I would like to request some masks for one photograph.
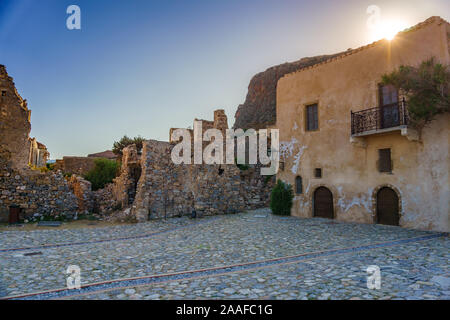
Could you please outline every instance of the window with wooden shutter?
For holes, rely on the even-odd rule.
[[[306,129],[307,131],[311,131],[318,130],[318,106],[317,104],[313,104],[306,107]]]
[[[378,163],[379,171],[382,172],[388,172],[388,173],[392,172],[391,152],[391,149],[379,149],[379,158]]]
[[[299,176],[297,176],[295,181],[296,189],[296,194],[301,194],[303,193],[302,188],[302,178]]]

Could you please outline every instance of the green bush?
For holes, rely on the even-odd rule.
[[[290,212],[293,205],[293,201],[294,195],[292,187],[290,184],[287,184],[280,180],[278,180],[275,186],[272,191],[271,196],[270,207],[273,213],[273,214],[286,216],[290,215]]]
[[[111,183],[117,175],[119,168],[119,163],[114,160],[110,160],[101,158],[95,160],[95,167],[84,176],[85,179],[91,182],[93,191],[104,188],[106,184]]]

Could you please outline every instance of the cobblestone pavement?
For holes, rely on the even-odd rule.
[[[266,208],[246,213],[191,220],[185,217],[154,221],[143,224],[91,229],[20,231],[0,232],[0,297],[15,296],[66,288],[66,270],[69,265],[78,265],[81,269],[82,290],[66,290],[22,297],[34,299],[54,298],[85,299],[336,299],[450,299],[449,241],[447,236],[437,233],[405,229],[389,226],[343,223],[322,219],[305,219],[271,216]],[[381,289],[367,289],[367,267],[371,265],[378,265],[381,271]]]

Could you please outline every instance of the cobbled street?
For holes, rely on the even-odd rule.
[[[31,299],[446,299],[450,298],[449,242],[447,234],[406,229],[398,227],[338,222],[319,218],[309,219],[273,216],[267,208],[244,213],[192,219],[186,217],[152,221],[141,224],[98,228],[24,231],[16,230],[0,232],[0,298]],[[67,289],[67,267],[74,264],[80,267],[81,289]],[[367,283],[369,266],[379,266],[381,276],[381,289],[369,289]]]

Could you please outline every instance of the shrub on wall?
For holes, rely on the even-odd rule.
[[[96,190],[104,188],[106,184],[111,183],[117,175],[119,168],[119,164],[117,161],[100,158],[94,161],[95,165],[94,169],[88,172],[84,177],[87,180],[92,183],[92,190]]]
[[[290,215],[291,209],[293,205],[293,201],[294,195],[292,187],[290,184],[287,184],[280,180],[278,180],[275,186],[272,191],[271,196],[270,203],[270,207],[274,215],[283,215],[285,216]]]
[[[406,95],[408,102],[407,106],[410,118],[410,125],[421,131],[423,127],[433,120],[436,115],[450,112],[450,98],[449,94],[450,82],[450,66],[438,63],[434,57],[421,63],[419,67],[407,66],[401,66],[396,70],[389,74],[383,75],[382,80],[383,84],[393,85],[400,90]]]

